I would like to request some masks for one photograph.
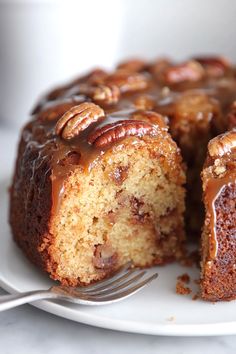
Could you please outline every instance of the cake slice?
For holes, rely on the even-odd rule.
[[[15,240],[29,259],[42,269],[49,273],[52,278],[70,286],[85,285],[104,278],[128,261],[132,261],[135,266],[144,267],[169,262],[182,256],[184,237],[183,219],[185,190],[183,186],[185,182],[185,171],[179,149],[169,134],[164,119],[158,113],[132,109],[107,113],[98,105],[89,101],[83,102],[78,97],[70,100],[55,101],[53,105],[42,108],[24,128],[22,134],[11,193],[10,222]]]
[[[202,237],[201,286],[201,292],[202,298],[212,301],[236,299],[236,149],[236,131],[232,130],[216,137],[209,142],[208,147],[208,154],[202,174],[202,176],[206,214]]]

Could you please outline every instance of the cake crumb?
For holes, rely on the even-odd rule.
[[[189,284],[190,280],[190,276],[186,273],[183,274],[178,276],[177,279],[178,280],[182,282],[182,283]]]
[[[178,280],[176,284],[176,293],[182,295],[186,295],[191,293],[191,289],[188,287],[183,284],[185,283],[182,283],[182,282]]]
[[[194,301],[198,299],[199,299],[199,294],[196,294],[192,296],[192,300],[194,300]]]

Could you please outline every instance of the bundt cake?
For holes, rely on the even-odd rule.
[[[202,202],[202,184],[200,176],[207,153],[208,142],[236,125],[236,91],[235,68],[222,57],[198,57],[179,64],[163,57],[151,63],[138,59],[122,62],[113,73],[98,69],[50,92],[40,100],[33,110],[30,122],[23,128],[11,191],[10,222],[15,240],[30,260],[49,273],[52,278],[69,285],[87,284],[105,277],[130,259],[135,266],[145,267],[180,259],[184,256],[186,228],[187,238],[200,241],[201,229],[204,222],[204,206]],[[210,258],[209,245],[213,239],[209,231],[210,210],[207,186],[208,180],[214,177],[206,173],[214,161],[209,155],[202,174],[203,181],[206,218],[202,240],[202,275],[201,286],[203,299],[216,301],[236,297],[236,289],[222,287],[215,277],[220,273],[207,271]],[[233,284],[235,277],[235,267],[223,267],[227,254],[225,245],[223,261],[217,261],[217,271],[225,269]],[[227,237],[228,233],[221,228],[220,241]]]

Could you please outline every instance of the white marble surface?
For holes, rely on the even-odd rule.
[[[236,336],[206,337],[164,337],[141,335],[124,333],[100,329],[83,325],[46,313],[31,306],[26,305],[21,307],[0,313],[0,353],[3,354],[40,354],[44,353],[49,354],[70,354],[74,353],[79,354],[117,354],[121,353],[138,354],[153,354],[151,353],[170,354],[232,354],[236,353]],[[4,290],[0,290],[0,295],[5,294]]]

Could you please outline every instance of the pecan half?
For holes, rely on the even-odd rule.
[[[56,134],[60,136],[65,140],[69,140],[76,137],[83,131],[91,124],[98,121],[105,116],[103,109],[99,106],[93,103],[89,102],[85,102],[81,104],[73,107],[66,112],[64,114],[58,121],[56,125],[55,130]]]
[[[204,76],[204,70],[202,66],[199,62],[193,60],[177,65],[168,67],[165,71],[164,74],[164,81],[168,84],[175,84],[187,81],[197,81],[201,80]]]
[[[220,77],[224,75],[225,73],[231,66],[229,62],[226,58],[222,57],[199,57],[194,59],[201,64],[204,68],[206,72],[207,75],[211,77]]]
[[[131,114],[132,119],[139,121],[144,121],[152,124],[157,126],[159,129],[168,131],[167,123],[168,125],[168,122],[167,117],[165,117],[158,113],[151,111],[147,111],[137,110]]]
[[[236,148],[236,131],[234,130],[233,130],[220,135],[219,135],[214,138],[208,143],[208,147],[209,155],[214,158],[218,157],[222,157],[223,155],[230,154],[232,150]]]
[[[108,76],[108,73],[102,69],[100,68],[96,68],[94,69],[82,76],[77,77],[77,78],[70,83],[69,88],[71,88],[77,85],[84,83],[89,83],[90,85],[94,85],[98,84],[103,83],[104,79]]]
[[[124,137],[133,136],[143,137],[144,135],[155,136],[158,134],[158,128],[152,124],[147,122],[135,120],[121,120],[116,122],[106,125],[96,130],[89,135],[88,139],[88,143],[97,146],[95,147],[103,148],[112,143],[116,142]]]
[[[96,102],[99,102],[107,104],[113,104],[117,103],[120,97],[120,89],[115,85],[98,85],[98,86],[94,88],[94,91],[92,97]]]
[[[99,84],[94,86],[87,83],[83,83],[81,84],[76,86],[73,93],[80,94],[82,94],[89,97],[96,102],[100,104],[110,105],[112,104],[116,104],[118,101],[120,97],[120,91],[119,87],[115,85],[106,84]]]
[[[118,70],[113,73],[113,74],[109,75],[105,81],[106,84],[119,86],[118,87],[120,88],[121,92],[130,92],[134,91],[143,90],[147,88],[149,84],[149,80],[147,76],[141,73],[132,72],[125,70],[118,69]]]
[[[135,72],[139,72],[145,70],[146,66],[147,68],[147,64],[144,60],[138,59],[133,59],[131,60],[125,61],[121,63],[117,66],[117,69],[128,70],[126,71]]]
[[[134,104],[136,108],[143,110],[151,110],[155,107],[156,103],[154,99],[154,98],[151,97],[147,95],[141,95],[137,97],[136,97],[134,101]]]
[[[99,69],[94,69],[94,70],[90,72],[85,81],[93,85],[102,84],[108,75],[108,73],[102,69],[97,68]]]
[[[150,65],[149,70],[149,72],[153,75],[156,80],[161,81],[162,81],[163,77],[163,73],[165,72],[167,68],[173,65],[169,59],[165,58],[160,58],[158,59]]]

